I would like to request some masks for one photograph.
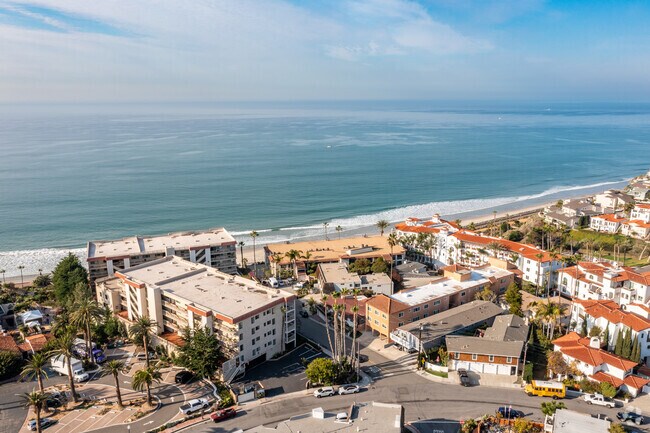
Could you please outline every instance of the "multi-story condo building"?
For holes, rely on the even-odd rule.
[[[274,274],[283,269],[291,269],[294,275],[299,279],[307,279],[308,266],[315,266],[321,263],[340,263],[348,265],[359,259],[366,259],[372,262],[381,257],[388,265],[392,261],[395,266],[403,263],[405,251],[400,245],[390,246],[387,236],[362,236],[364,237],[324,240],[315,240],[274,244],[265,245],[265,259]],[[292,260],[287,254],[292,250],[298,252],[299,256]]]
[[[556,225],[557,227],[564,226],[571,228],[576,227],[580,221],[582,217],[589,217],[601,214],[602,210],[600,207],[585,199],[574,199],[562,202],[560,207],[556,204],[550,205],[544,208],[540,215],[547,223]]]
[[[111,276],[117,271],[122,270],[171,255],[175,255],[195,263],[205,264],[226,273],[233,274],[237,272],[236,257],[236,240],[223,228],[216,228],[210,230],[172,233],[167,235],[144,237],[138,236],[125,238],[120,240],[96,241],[89,242],[87,246],[87,258],[89,270],[89,277],[92,282],[100,278]]]
[[[174,256],[164,258],[115,272],[115,277],[97,281],[97,299],[125,320],[132,321],[140,317],[149,317],[158,324],[156,344],[165,344],[174,350],[184,328],[208,327],[223,344],[224,354],[228,359],[223,365],[224,380],[230,380],[245,369],[247,365],[257,364],[295,345],[296,336],[295,295],[282,290],[265,287],[248,279],[227,274],[205,265],[196,263]]]
[[[630,217],[631,220],[639,220],[645,223],[650,223],[650,203],[637,203],[633,209],[631,210]]]
[[[634,203],[634,198],[627,194],[618,190],[607,190],[602,193],[598,194],[593,197],[593,203],[603,208],[604,212],[614,212],[614,213],[618,210],[622,210],[627,204]]]
[[[641,239],[648,239],[650,236],[650,223],[644,222],[640,220],[630,220],[622,223],[621,228],[621,232],[623,235]]]
[[[396,225],[396,233],[411,252],[415,252],[422,261],[441,267],[453,264],[459,264],[467,266],[480,266],[488,263],[491,257],[507,261],[515,265],[521,271],[520,276],[523,280],[540,286],[553,285],[555,281],[555,271],[561,267],[561,261],[556,257],[536,247],[495,237],[478,234],[471,231],[459,228],[456,224],[441,219],[436,215],[430,220],[422,220],[415,218],[409,218],[403,223]]]
[[[607,336],[607,341],[602,341],[605,350],[614,350],[618,336],[630,331],[631,339],[639,344],[641,362],[646,363],[650,362],[650,321],[647,317],[647,307],[639,304],[626,305],[624,309],[615,302],[608,300],[579,300],[575,299],[571,309],[571,321],[576,324],[576,329],[586,329],[588,335],[595,325]]]
[[[628,267],[620,267],[609,262],[579,262],[579,264],[558,270],[558,288],[564,294],[580,300],[611,300],[620,305],[635,303],[647,304],[650,300],[650,271],[642,269],[635,269]]]
[[[620,217],[615,214],[602,214],[604,215],[593,216],[590,221],[590,228],[595,231],[613,234],[620,232],[623,223],[627,222],[627,218]]]
[[[356,289],[365,291],[369,290],[375,293],[382,293],[388,295],[393,294],[393,282],[387,274],[383,273],[373,273],[365,275],[360,275],[349,272],[346,265],[342,263],[322,263],[318,265],[316,275],[320,288],[327,293],[334,291],[339,292],[345,289],[352,291]]]
[[[401,291],[390,296],[382,295],[375,296],[366,303],[366,322],[368,327],[386,338],[396,328],[442,312],[467,303],[473,301],[476,295],[487,286],[497,295],[505,292],[506,288],[514,281],[514,275],[511,271],[491,266],[484,266],[480,268],[471,269],[458,265],[451,265],[443,268],[444,277],[418,288]]]

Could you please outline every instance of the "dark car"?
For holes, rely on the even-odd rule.
[[[236,410],[232,408],[226,408],[226,409],[215,411],[215,412],[211,414],[211,418],[215,423],[221,421],[231,418],[235,417],[237,414]]]
[[[631,412],[618,412],[616,416],[618,417],[616,418],[622,422],[631,423],[638,425],[639,425],[643,424],[644,420],[644,419],[643,415],[641,415]]]
[[[369,359],[370,358],[366,355],[364,354],[360,354],[358,355],[359,363],[364,363],[368,361]]]
[[[522,417],[522,412],[513,408],[510,406],[502,406],[504,407],[499,407],[496,412],[497,414],[503,418],[512,419],[514,418],[518,418]]]
[[[186,370],[178,372],[175,376],[175,383],[178,384],[186,384],[194,380],[195,375],[189,371]]]
[[[468,375],[468,373],[466,369],[458,369],[457,371],[461,385],[467,387],[471,386],[471,381]]]
[[[61,407],[63,403],[62,402],[60,398],[49,396],[46,401],[46,406],[49,408],[56,408]]]

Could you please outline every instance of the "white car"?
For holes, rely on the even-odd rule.
[[[318,389],[313,392],[313,395],[317,398],[325,397],[335,395],[335,392],[333,387],[323,387]]]
[[[184,415],[188,415],[194,412],[204,409],[208,409],[210,405],[207,399],[203,398],[198,398],[200,399],[195,399],[191,400],[184,404],[180,406],[180,412],[184,414]]]
[[[360,392],[360,387],[357,385],[344,385],[339,387],[338,391],[339,395],[352,394]]]
[[[601,394],[596,393],[594,394],[585,394],[583,398],[589,404],[593,404],[613,408],[616,406],[615,401],[610,398],[605,397]]]

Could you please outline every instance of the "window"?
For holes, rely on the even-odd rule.
[[[434,301],[433,305],[435,306],[440,305],[440,300],[435,300],[437,301]]]
[[[377,326],[379,324],[378,320],[375,319],[374,322]]]
[[[380,325],[383,326],[381,327],[385,329],[386,327],[386,325],[385,324]]]
[[[489,362],[494,362],[494,355],[489,355]]]
[[[256,329],[254,328],[252,328],[251,333],[252,334],[254,335],[256,331]]]
[[[381,318],[384,318],[385,320],[386,316],[383,312],[381,316],[383,317]]]
[[[244,337],[243,334],[239,334],[239,341],[242,341]]]
[[[399,313],[398,314],[398,318],[401,318],[405,315],[403,314],[405,313],[401,312]]]
[[[414,313],[419,311],[420,309],[420,307],[414,307],[412,311],[414,312]]]
[[[466,296],[466,292],[464,291],[462,291],[460,295],[461,297],[465,297]]]
[[[428,316],[428,315],[426,312],[424,315],[423,313],[423,318],[427,318]]]
[[[507,357],[506,361],[508,364],[512,363],[512,357]]]
[[[399,322],[398,325],[398,327],[400,327],[404,325],[404,322]]]
[[[414,322],[420,319],[420,317],[418,316],[416,316],[412,318],[412,322]]]
[[[454,357],[456,360],[460,359],[460,354],[461,353],[457,352],[455,354],[454,352]]]
[[[423,307],[423,309],[428,309],[429,308],[429,304],[425,304]]]
[[[472,354],[472,360],[475,361],[477,360],[477,354]]]
[[[255,343],[255,339],[252,339],[251,341],[251,345],[253,345],[254,347]]]
[[[240,351],[244,351],[244,345],[243,344],[239,346],[240,350]]]

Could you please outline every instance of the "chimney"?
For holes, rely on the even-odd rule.
[[[441,214],[437,213],[433,215],[432,220],[435,223],[439,223],[440,221],[440,215]]]
[[[600,343],[600,338],[598,337],[591,337],[590,342],[590,347],[592,348],[599,349],[601,348]]]

